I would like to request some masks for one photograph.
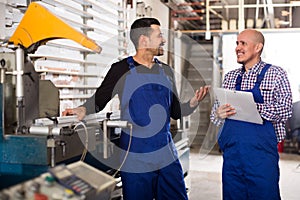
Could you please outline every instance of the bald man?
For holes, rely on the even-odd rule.
[[[248,29],[241,32],[237,38],[235,51],[237,58],[237,62],[243,66],[231,71],[226,74],[221,87],[228,89],[244,91],[252,93],[261,117],[263,120],[263,124],[258,124],[236,120],[227,118],[236,114],[236,109],[229,104],[220,105],[217,99],[213,107],[210,118],[212,122],[222,127],[219,134],[218,142],[223,154],[223,169],[222,173],[223,195],[223,200],[232,199],[242,200],[255,199],[269,199],[276,200],[280,199],[279,184],[279,168],[278,164],[279,158],[277,147],[277,143],[283,140],[285,136],[285,124],[287,120],[291,115],[292,99],[290,84],[287,77],[287,73],[280,67],[266,63],[261,60],[261,55],[265,41],[263,34],[256,30]]]

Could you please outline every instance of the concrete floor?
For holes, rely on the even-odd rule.
[[[221,155],[216,155],[210,154],[206,156],[200,156],[199,149],[191,149],[190,162],[190,178],[189,182],[191,189],[189,195],[189,200],[222,200],[221,190],[222,192],[221,178],[222,164],[223,160]],[[282,200],[300,200],[300,155],[280,153],[280,159],[279,163],[280,171],[280,184],[281,196]]]

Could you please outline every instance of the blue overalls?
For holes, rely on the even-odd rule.
[[[127,60],[131,72],[126,77],[123,94],[121,102],[121,116],[123,120],[126,120],[133,124],[132,138],[129,129],[123,129],[120,140],[120,147],[124,150],[120,159],[126,158],[126,161],[122,167],[121,172],[123,195],[125,200],[163,200],[170,199],[175,200],[187,199],[186,191],[182,169],[178,159],[177,154],[170,130],[170,111],[172,99],[172,83],[165,74],[163,68],[159,66],[159,74],[137,73],[133,58],[129,56]],[[126,150],[131,143],[129,152],[126,156]]]
[[[280,199],[279,186],[279,167],[278,165],[279,157],[277,149],[277,140],[274,127],[270,121],[264,120],[263,125],[228,119],[226,119],[219,138],[218,141],[220,147],[223,152],[223,161],[222,179],[223,185],[223,200],[230,200],[234,199],[239,200],[276,200]],[[260,85],[263,78],[270,65],[266,65],[258,76],[254,87],[248,92],[252,92],[256,103],[263,103],[264,101],[260,91]],[[238,75],[236,82],[236,90],[241,90],[242,75]]]

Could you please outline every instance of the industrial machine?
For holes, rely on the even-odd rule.
[[[84,159],[88,152],[93,152],[103,159],[109,159],[112,148],[109,139],[112,128],[121,127],[127,127],[127,122],[120,121],[118,112],[94,114],[86,117],[84,121],[78,121],[76,116],[59,117],[59,92],[52,82],[47,80],[41,80],[32,63],[27,57],[28,53],[32,53],[41,45],[52,39],[63,38],[72,40],[97,53],[101,51],[101,47],[91,40],[56,17],[38,3],[31,3],[15,32],[8,41],[1,41],[0,65],[0,108],[1,112],[0,119],[0,189],[8,188],[35,179],[39,182],[41,174],[45,174],[49,169],[53,169],[62,164],[67,165]],[[88,172],[89,166],[81,163],[76,169],[71,167],[75,174],[83,176],[77,169],[84,167],[86,174],[84,183],[99,187],[103,184],[102,192],[108,187],[111,191],[116,183],[99,172],[94,174],[100,182],[101,176],[110,183],[100,183],[89,178]],[[77,199],[96,199],[99,195],[99,188],[93,188],[93,192],[87,198],[83,198],[79,195]]]

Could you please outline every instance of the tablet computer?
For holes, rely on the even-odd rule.
[[[214,88],[214,91],[215,97],[220,103],[220,105],[229,104],[236,109],[236,114],[229,117],[227,118],[232,119],[243,121],[260,124],[264,123],[257,109],[252,93],[250,92],[232,90],[221,88]]]

